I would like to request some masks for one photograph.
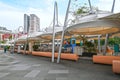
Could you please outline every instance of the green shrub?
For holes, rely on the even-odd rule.
[[[39,46],[40,45],[33,45],[33,50],[36,51],[38,50]]]

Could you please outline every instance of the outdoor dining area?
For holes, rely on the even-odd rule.
[[[112,65],[113,67],[113,72],[116,73],[120,73],[120,59],[119,50],[117,50],[115,51],[116,46],[112,49],[109,48],[107,42],[108,44],[108,36],[105,34],[110,34],[109,38],[112,38],[113,35],[119,33],[120,29],[119,27],[120,25],[120,21],[118,20],[107,20],[109,19],[109,15],[106,21],[106,19],[95,21],[88,22],[84,23],[81,23],[74,25],[71,26],[66,29],[65,32],[70,35],[76,35],[69,38],[65,38],[63,44],[61,51],[61,55],[60,58],[63,59],[72,60],[76,61],[81,58],[81,57],[85,55],[85,53],[86,51],[88,55],[92,54],[93,55],[89,56],[85,56],[88,57],[92,57],[93,61],[93,63],[97,63],[104,64]],[[15,51],[19,53],[26,54],[31,54],[37,56],[52,57],[52,34],[47,34],[47,38],[46,35],[43,33],[34,37],[38,38],[36,39],[31,37],[26,40],[27,39],[23,40],[22,39],[17,41],[16,42],[17,47],[16,47]],[[54,54],[54,58],[57,58],[60,46],[60,39],[56,39],[56,40],[54,48],[55,53]],[[97,43],[96,45],[92,45],[96,43],[95,42],[94,38],[92,39],[84,35],[98,35],[97,38],[98,38]],[[100,39],[99,34],[100,35],[103,35],[104,39],[101,39],[102,40],[104,40],[103,49],[101,49]],[[26,51],[25,49],[25,45],[27,41]],[[20,50],[18,52],[18,46],[20,46]],[[79,43],[77,43],[75,42],[79,40]],[[117,48],[119,49],[119,43]],[[93,49],[91,48],[96,47]],[[87,45],[88,43],[90,45]],[[78,35],[79,33],[79,37]],[[22,44],[22,48],[21,46]],[[91,53],[95,53],[93,54]],[[117,52],[117,56],[116,54]],[[42,35],[43,34],[45,35]],[[90,39],[92,40],[89,40]],[[20,45],[17,45],[18,44]],[[86,47],[87,46],[87,49]]]
[[[78,23],[71,24],[70,26],[66,26],[66,21],[64,25],[64,26],[55,26],[55,21],[53,21],[53,26],[49,28],[47,28],[46,32],[38,32],[38,34],[33,33],[31,34],[27,34],[27,36],[26,37],[22,37],[16,40],[15,43],[14,51],[15,53],[19,53],[38,56],[48,57],[52,58],[52,62],[54,62],[54,58],[57,58],[57,62],[59,63],[59,60],[62,59],[77,61],[82,57],[91,57],[93,62],[93,63],[97,63],[111,65],[114,73],[120,73],[120,49],[119,45],[120,45],[119,40],[120,38],[118,34],[120,33],[120,13],[114,13],[110,12],[108,13],[94,13],[84,16],[80,18]],[[116,37],[118,39],[115,41]]]

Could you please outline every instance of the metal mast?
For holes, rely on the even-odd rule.
[[[53,22],[53,32],[52,45],[52,62],[54,62],[54,51],[55,53],[54,47],[55,49],[54,45],[55,47],[55,29],[56,23],[58,26],[58,11],[57,2],[55,2],[54,5],[54,9]]]
[[[115,0],[113,0],[113,3],[111,11],[113,13],[114,12]]]
[[[60,59],[61,51],[63,42],[64,36],[64,32],[66,28],[67,24],[68,16],[70,6],[71,0],[69,0],[69,1],[66,13],[64,24],[62,33],[61,42],[59,49],[58,58],[57,59],[57,63],[59,63]]]

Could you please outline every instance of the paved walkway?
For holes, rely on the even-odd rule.
[[[0,50],[0,66],[10,65],[11,64],[18,63],[17,59],[16,61],[15,58],[13,55],[15,54],[11,54],[8,52],[4,53],[3,50]]]
[[[65,60],[61,60],[61,62],[60,64],[54,63],[52,63],[50,58],[41,57],[29,55],[17,54],[12,55],[8,53],[7,55],[10,59],[10,55],[12,57],[13,61],[11,61],[11,62],[18,61],[18,63],[13,63],[5,65],[0,65],[0,80],[120,80],[120,75],[114,74],[112,71],[112,66],[108,65],[93,64],[92,61],[93,60],[85,59],[81,59],[78,61],[77,62]],[[8,58],[8,62],[10,62],[9,59]],[[2,53],[0,53],[0,54],[4,54]]]

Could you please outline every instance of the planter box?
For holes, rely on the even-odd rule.
[[[108,64],[112,65],[112,61],[115,60],[120,60],[120,56],[102,56],[94,55],[93,58],[93,63],[99,63],[104,64]]]
[[[79,57],[77,54],[73,54],[61,53],[61,59],[73,60],[77,61]],[[52,53],[50,52],[40,52],[32,51],[32,55],[41,56],[48,57],[52,57]],[[57,58],[58,57],[58,53],[55,53],[54,57]]]
[[[120,60],[113,60],[112,68],[114,73],[116,73],[120,74]]]

